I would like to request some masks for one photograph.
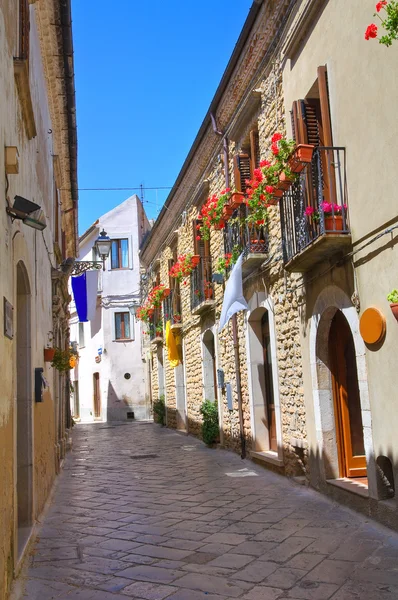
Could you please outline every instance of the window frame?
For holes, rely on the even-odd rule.
[[[130,341],[134,340],[134,336],[132,335],[134,323],[134,319],[131,318],[132,316],[129,310],[123,310],[117,309],[112,313],[113,323],[113,332],[114,330],[113,341],[117,342]],[[130,337],[117,337],[117,328],[116,321],[117,315],[125,315],[128,314],[128,320]],[[121,318],[121,333],[125,334],[125,320]]]
[[[110,270],[114,271],[119,270],[125,270],[130,268],[130,246],[129,241],[130,241],[128,237],[122,237],[118,238],[111,238],[111,249],[109,259],[110,257]],[[112,249],[114,243],[118,243],[118,264],[119,266],[115,267],[112,266],[113,259],[112,256]],[[127,266],[120,266],[120,265],[122,262],[122,241],[127,241]]]

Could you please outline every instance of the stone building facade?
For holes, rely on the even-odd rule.
[[[272,134],[276,131],[312,147],[313,157],[276,205],[269,209],[269,244],[265,255],[246,245],[243,266],[243,292],[250,309],[237,315],[237,344],[230,325],[218,334],[218,324],[224,291],[223,284],[212,283],[212,296],[199,303],[193,296],[201,268],[180,286],[182,321],[174,327],[183,364],[171,369],[163,347],[155,338],[152,343],[152,397],[165,392],[168,425],[200,436],[201,427],[200,405],[205,397],[218,401],[221,444],[241,452],[241,419],[248,454],[270,467],[290,475],[304,475],[308,484],[395,527],[398,522],[396,500],[397,474],[395,345],[397,326],[386,297],[397,286],[395,260],[398,218],[394,174],[397,80],[391,77],[397,58],[397,44],[387,49],[375,40],[364,40],[364,32],[374,12],[374,1],[313,0],[255,1],[210,107],[180,173],[149,238],[142,247],[141,258],[152,280],[174,288],[168,277],[171,261],[184,252],[198,253],[213,265],[228,245],[229,225],[223,231],[212,231],[207,250],[196,243],[192,225],[207,197],[229,185],[240,189],[236,157],[267,159]],[[212,372],[222,370],[232,392],[215,384]],[[239,360],[236,364],[234,347],[238,346]]]
[[[67,447],[70,422],[68,416],[69,394],[67,377],[57,374],[43,358],[46,345],[68,346],[68,308],[67,271],[60,267],[66,257],[75,257],[77,248],[77,209],[76,134],[70,4],[56,0],[3,0],[0,5],[0,89],[0,184],[3,191],[0,221],[1,241],[0,279],[1,313],[0,359],[3,375],[0,409],[0,598],[6,598],[13,578],[18,571],[35,530],[35,522],[44,508]]]
[[[170,366],[164,344],[155,336],[151,343],[151,373],[152,397],[165,396],[168,426],[200,436],[202,419],[200,412],[203,399],[217,400],[219,415],[221,445],[242,453],[242,437],[244,453],[278,471],[291,475],[303,475],[306,469],[306,421],[302,377],[300,330],[297,295],[289,290],[294,287],[295,275],[291,276],[283,270],[281,233],[278,206],[272,206],[269,210],[266,250],[252,242],[257,230],[241,232],[236,243],[244,253],[243,272],[243,290],[250,309],[237,315],[237,364],[231,323],[219,333],[218,326],[226,283],[204,282],[212,291],[202,290],[203,278],[210,281],[218,260],[227,250],[233,231],[228,225],[224,231],[212,231],[209,242],[204,244],[196,239],[195,226],[200,210],[207,198],[229,185],[240,190],[246,185],[244,171],[236,168],[237,157],[249,157],[253,167],[269,155],[272,135],[277,131],[284,133],[286,125],[283,101],[281,67],[279,59],[281,35],[288,17],[291,2],[254,3],[229,64],[190,152],[162,211],[140,253],[140,258],[152,285],[160,283],[172,288],[172,304],[164,303],[162,318],[167,320],[168,306],[181,313],[181,322],[172,325],[182,364],[174,368]],[[177,287],[169,277],[170,267],[178,256],[186,253],[201,254],[201,265]],[[228,387],[219,387],[216,376],[220,370]]]

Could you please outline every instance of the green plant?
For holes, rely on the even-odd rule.
[[[161,425],[165,425],[166,408],[165,403],[165,399],[164,395],[160,395],[158,399],[153,402],[153,410],[154,418],[155,422],[161,424]]]
[[[217,263],[216,268],[216,272],[224,275],[229,267],[235,264],[241,252],[239,245],[235,245],[233,248],[232,253],[226,253],[223,257],[219,257]]]
[[[51,366],[61,372],[66,372],[70,370],[76,366],[76,362],[78,358],[78,353],[70,347],[66,351],[56,347],[54,357],[51,363]]]
[[[398,291],[397,289],[393,289],[389,295],[388,293],[387,300],[391,303],[398,303]]]
[[[380,20],[383,27],[387,33],[379,38],[379,43],[387,46],[391,46],[393,41],[398,39],[398,3],[396,0],[392,0],[389,2],[386,0],[382,0],[376,3],[376,13],[372,16],[377,16]],[[365,32],[365,39],[368,40],[372,38],[376,38],[378,33],[378,28],[376,24],[372,23],[367,28]],[[383,19],[378,13],[384,9],[386,15]]]
[[[200,408],[200,412],[203,417],[202,429],[202,433],[203,441],[208,445],[215,443],[218,437],[219,433],[218,408],[216,403],[208,400],[205,400]]]
[[[163,324],[161,320],[159,321],[158,321],[155,327],[155,330],[156,334],[161,335],[163,332]]]

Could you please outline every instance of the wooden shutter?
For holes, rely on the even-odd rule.
[[[176,280],[173,276],[172,278],[169,274],[169,287],[172,291],[173,290],[175,286]],[[171,269],[175,263],[174,259],[169,259],[168,262],[168,271],[169,273]]]
[[[326,66],[319,66],[318,69],[318,83],[320,102],[321,121],[322,123],[324,141],[324,146],[333,146],[332,131],[331,125],[330,110],[328,87],[327,75],[327,71]]]
[[[250,133],[250,149],[251,171],[252,176],[254,169],[258,168],[260,160],[259,141],[259,136],[257,130],[251,130]]]
[[[236,154],[234,157],[234,174],[235,186],[236,190],[241,192],[245,192],[247,187],[245,181],[251,179],[251,160],[249,154],[245,154]]]
[[[29,47],[30,21],[29,4],[28,0],[19,0],[19,54],[18,58],[25,59],[29,59]]]

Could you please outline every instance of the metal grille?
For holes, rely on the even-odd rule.
[[[331,147],[317,147],[314,151],[312,160],[289,189],[283,196],[280,203],[284,262],[288,262],[323,234],[345,234],[350,233],[347,209],[347,198],[345,156],[345,148]],[[331,218],[326,217],[322,206],[322,202],[328,202],[332,205]],[[316,218],[306,215],[306,207],[311,207],[315,212]],[[335,217],[341,215],[342,227],[338,227]],[[340,207],[336,212],[336,206]]]
[[[211,267],[211,257],[201,257],[199,264],[196,268],[194,268],[191,274],[191,310],[195,309],[199,305],[206,300],[213,298],[213,285],[211,279],[212,272]]]

